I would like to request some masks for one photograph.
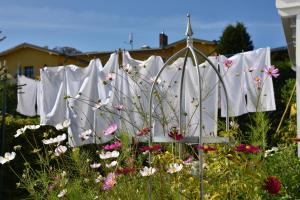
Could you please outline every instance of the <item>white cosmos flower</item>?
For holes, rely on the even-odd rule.
[[[103,152],[99,155],[101,160],[102,159],[117,158],[118,157],[120,153],[117,151],[113,151],[111,152],[109,151],[105,153],[104,154]]]
[[[153,175],[156,171],[156,169],[152,167],[149,167],[145,166],[140,172],[142,176],[149,176]]]
[[[94,169],[100,168],[101,164],[99,163],[93,163],[95,164],[91,164],[90,167]]]
[[[54,152],[55,156],[60,156],[60,155],[65,153],[67,151],[67,147],[62,145],[59,145],[57,148],[56,146],[55,153]]]
[[[87,140],[91,137],[92,133],[92,130],[90,129],[88,130],[87,130],[83,132],[79,135],[80,138],[85,141],[86,140]]]
[[[10,161],[14,159],[16,155],[16,153],[14,152],[8,153],[10,152],[6,152],[4,155],[4,157],[0,156],[0,162],[2,165],[5,164],[5,163]]]
[[[56,125],[55,127],[57,130],[61,130],[65,128],[68,128],[70,125],[70,120],[65,120],[65,121]]]
[[[178,172],[182,170],[183,166],[182,164],[175,163],[171,163],[173,164],[170,164],[169,169],[168,168],[167,172],[172,174]]]
[[[44,139],[42,141],[44,144],[49,145],[47,144],[59,143],[65,140],[66,139],[66,135],[65,133],[61,135],[58,135],[58,136],[54,138]]]
[[[28,129],[35,130],[40,128],[40,125],[26,125],[25,127]]]
[[[105,78],[106,81],[111,81],[115,79],[116,75],[113,73],[108,73],[106,77]]]
[[[112,161],[111,163],[107,164],[106,165],[107,168],[110,168],[115,166],[119,163],[116,161]]]
[[[265,157],[271,156],[274,155],[275,152],[278,151],[278,147],[273,147],[269,150],[266,150],[264,156]]]
[[[104,181],[104,177],[101,175],[99,175],[95,180],[96,183],[98,183],[102,181],[103,179]]]
[[[28,129],[35,130],[40,128],[40,125],[25,125],[25,126],[17,130],[15,135],[13,136],[16,138],[21,135]]]
[[[24,128],[21,128],[17,130],[15,135],[13,136],[16,138],[23,134],[26,130],[26,127],[22,127]]]
[[[63,197],[63,195],[64,197],[67,192],[67,189],[63,189],[62,192],[61,190],[57,196],[59,198]]]

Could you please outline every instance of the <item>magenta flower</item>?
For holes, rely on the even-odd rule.
[[[203,150],[206,154],[208,152],[216,151],[216,148],[211,146],[205,145],[198,145],[195,147],[199,150]]]
[[[255,154],[259,152],[260,150],[261,149],[257,146],[242,144],[239,145],[235,147],[235,151],[239,152],[248,153]]]
[[[233,65],[233,61],[228,59],[224,61],[224,63],[225,67],[229,68]]]
[[[110,135],[111,135],[115,133],[118,127],[116,123],[112,123],[114,124],[111,124],[108,128],[104,130],[104,135],[107,135],[105,136]]]
[[[116,183],[116,177],[115,173],[109,173],[105,180],[104,181],[102,188],[104,190],[108,190],[114,187]]]
[[[161,147],[158,143],[157,145],[149,146],[144,146],[140,148],[140,151],[143,152],[152,151],[150,152],[155,151],[160,151],[161,149]]]
[[[117,104],[119,105],[116,105],[113,107],[119,111],[125,110],[125,106],[121,104]]]
[[[169,133],[168,132],[168,136],[178,141],[182,140],[184,137],[182,134],[179,134],[179,131],[176,127],[172,127]]]
[[[112,144],[108,144],[103,147],[104,149],[110,151],[110,150],[114,150],[120,148],[122,145],[123,144],[119,141],[117,141]]]
[[[268,180],[265,180],[265,186],[264,186],[267,191],[271,194],[278,194],[280,191],[281,187],[281,183],[277,177],[275,176],[271,176],[266,179]]]
[[[277,68],[273,65],[269,66],[266,66],[264,70],[266,74],[270,76],[271,77],[277,78],[280,74],[279,73],[279,69]]]

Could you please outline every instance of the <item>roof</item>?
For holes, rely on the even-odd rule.
[[[116,51],[100,51],[86,52],[73,55],[66,55],[53,50],[35,45],[28,43],[23,43],[14,47],[1,52],[0,51],[0,56],[2,56],[10,53],[16,50],[23,48],[32,48],[37,50],[40,51],[51,54],[65,56],[63,57],[75,58],[78,56],[86,55],[105,54],[110,54]],[[136,52],[153,51],[171,48],[172,47],[178,44],[186,42],[186,38],[179,40],[170,44],[169,44],[163,48],[154,48],[144,49],[140,49],[128,50],[131,52]],[[203,44],[210,44],[212,45],[217,43],[213,41],[204,40],[195,38],[194,38],[193,37],[193,41],[196,42]]]
[[[0,56],[2,56],[10,53],[16,50],[23,48],[29,48],[36,49],[36,50],[51,54],[58,55],[62,55],[62,54],[56,51],[52,50],[46,48],[31,44],[27,43],[24,43],[20,44],[14,47],[1,52],[0,51]]]
[[[276,6],[280,15],[283,17],[285,17],[299,14],[300,12],[300,1],[298,0],[276,0]]]
[[[8,54],[19,49],[26,48],[30,48],[47,53],[51,55],[57,55],[62,56],[66,58],[71,58],[79,61],[84,63],[88,63],[87,61],[80,59],[75,56],[73,57],[69,55],[63,54],[53,50],[46,48],[35,45],[28,43],[23,43],[14,47],[1,52],[0,51],[0,56],[3,56]]]
[[[185,37],[184,39],[179,40],[175,42],[169,44],[163,48],[155,48],[143,49],[145,48],[129,50],[127,51],[134,52],[155,51],[165,49],[171,48],[171,47],[181,43],[187,42],[186,41]],[[115,51],[95,51],[91,52],[86,52],[74,55],[71,56],[74,56],[86,55],[103,54],[110,54],[114,52]],[[193,38],[193,41],[196,42],[204,44],[209,44],[213,45],[217,43],[213,41],[204,40],[195,38]]]

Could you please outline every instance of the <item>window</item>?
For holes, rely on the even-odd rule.
[[[25,76],[30,78],[34,78],[34,71],[33,66],[25,66],[24,69],[24,74]]]

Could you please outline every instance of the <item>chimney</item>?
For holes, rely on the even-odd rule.
[[[159,34],[159,47],[161,48],[165,48],[168,44],[168,36],[163,32]]]

